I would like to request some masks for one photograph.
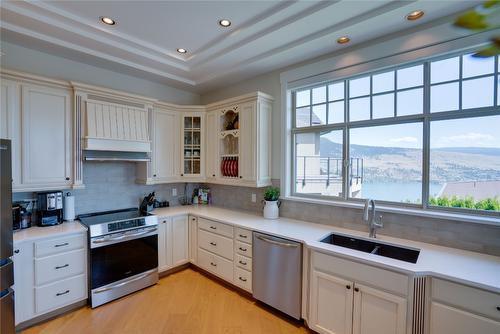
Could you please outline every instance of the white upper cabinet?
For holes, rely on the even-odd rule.
[[[219,176],[218,161],[218,142],[217,119],[218,121],[217,111],[207,112],[206,119],[206,179],[210,182]]]
[[[72,113],[71,94],[69,90],[30,84],[22,84],[22,145],[23,149],[22,156],[22,185],[18,186],[18,190],[51,189],[66,188],[72,185]]]
[[[207,160],[207,182],[215,183],[254,187],[263,187],[271,184],[271,125],[272,97],[262,93],[258,92],[212,104],[208,106],[210,118],[207,128],[207,136],[214,138],[210,133],[214,127],[216,132],[215,143],[208,143],[207,154],[211,155]],[[215,111],[215,119],[212,119],[212,111]]]
[[[180,147],[179,143],[180,139],[180,133],[179,129],[180,119],[179,112],[162,109],[155,109],[153,113],[153,139],[154,147],[152,155],[152,177],[154,182],[166,182],[178,180],[180,174],[179,170],[178,157],[180,153]]]
[[[181,134],[182,138],[180,159],[181,157],[181,181],[187,182],[192,181],[200,181],[204,179],[205,173],[205,113],[201,112],[185,112],[182,114],[181,127]]]
[[[12,166],[12,171],[13,187],[15,188],[21,183],[21,145],[20,136],[21,132],[20,97],[20,84],[14,81],[2,79],[0,83],[1,90],[0,93],[0,138],[11,139]]]

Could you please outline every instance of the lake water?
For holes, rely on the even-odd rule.
[[[421,183],[413,182],[409,182],[405,183],[364,183],[362,186],[362,198],[371,198],[381,200],[400,202],[407,202],[407,201],[420,203],[422,197],[421,193],[422,191],[422,187]],[[436,196],[442,187],[442,184],[430,183],[430,196]]]

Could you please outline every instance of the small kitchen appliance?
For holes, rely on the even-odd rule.
[[[63,221],[63,195],[62,191],[53,191],[49,192],[42,192],[37,194],[38,204],[38,217],[37,222],[39,226],[51,226],[61,224]]]

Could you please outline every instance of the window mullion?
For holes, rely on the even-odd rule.
[[[423,96],[424,100],[423,111],[424,113],[423,130],[422,171],[422,206],[424,209],[427,208],[429,199],[430,181],[430,63],[426,62],[424,65],[424,89]]]
[[[349,196],[350,187],[348,179],[349,177],[349,166],[348,164],[350,155],[349,148],[349,128],[348,124],[349,120],[349,80],[344,80],[344,120],[346,124],[343,133],[343,167],[342,171],[343,183],[343,199],[348,200]]]

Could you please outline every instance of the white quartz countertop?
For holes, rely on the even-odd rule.
[[[360,262],[378,266],[408,274],[428,275],[470,285],[500,293],[500,257],[483,254],[398,238],[382,235],[380,230],[376,241],[420,249],[420,254],[416,264],[406,262],[319,242],[323,238],[333,232],[350,235],[367,239],[367,233],[328,225],[318,224],[286,218],[281,218],[274,220],[265,219],[261,216],[239,211],[201,205],[199,206],[180,206],[156,209],[153,213],[161,217],[190,214],[209,219],[301,242],[309,248],[323,252],[352,259]]]
[[[19,230],[14,231],[13,237],[14,243],[18,243],[26,241],[44,238],[50,237],[54,237],[85,232],[87,231],[86,227],[78,221],[74,221],[72,222],[65,222],[59,225],[41,227],[37,226],[33,226],[29,228],[25,229]]]

